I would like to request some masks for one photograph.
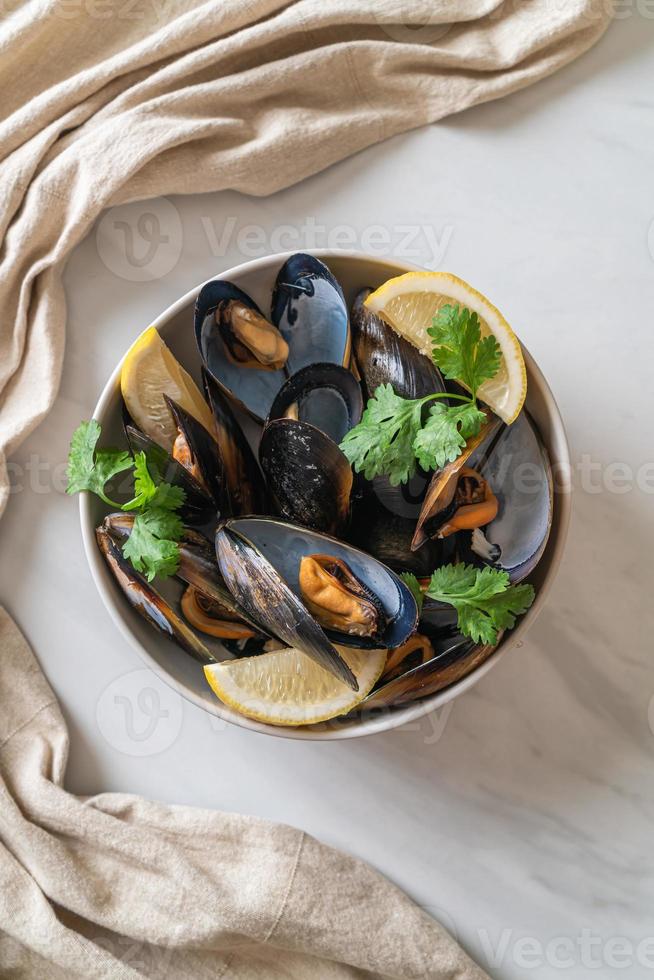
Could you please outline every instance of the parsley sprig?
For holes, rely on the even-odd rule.
[[[515,625],[516,617],[526,611],[534,601],[535,593],[530,584],[511,585],[507,572],[487,566],[480,568],[462,563],[445,565],[435,570],[424,593],[416,576],[406,572],[401,576],[414,595],[421,611],[424,596],[452,605],[457,610],[458,628],[461,633],[477,643],[496,644],[500,630],[511,628]]]
[[[176,573],[179,563],[178,543],[183,533],[183,524],[177,512],[185,500],[185,490],[165,482],[155,482],[149,470],[145,453],[141,451],[133,456],[128,452],[116,449],[98,449],[97,444],[101,434],[101,426],[95,419],[80,423],[72,438],[68,461],[68,480],[67,493],[72,494],[85,490],[93,492],[112,508],[136,512],[133,528],[123,547],[123,555],[138,572],[144,573],[150,582],[156,575],[165,578]],[[134,477],[134,495],[128,502],[120,504],[112,500],[106,493],[106,485],[114,476],[131,469]]]
[[[499,369],[501,358],[499,345],[493,336],[481,337],[480,323],[477,314],[460,306],[446,305],[440,309],[428,331],[433,343],[432,359],[447,379],[456,380],[469,390],[469,396],[444,392],[434,393],[419,399],[405,399],[397,395],[390,384],[380,385],[368,402],[360,423],[347,433],[340,447],[357,472],[362,472],[368,481],[379,475],[387,475],[392,485],[407,482],[416,472],[418,462],[424,470],[438,469],[459,456],[468,439],[477,435],[486,416],[477,403],[477,392],[484,381],[494,377]],[[423,409],[429,402],[433,402],[425,421]]]

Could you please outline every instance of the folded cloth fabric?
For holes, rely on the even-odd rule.
[[[0,104],[7,117],[0,124],[0,233],[5,241],[0,257],[0,514],[9,495],[6,459],[51,407],[59,385],[64,345],[65,301],[61,275],[67,257],[105,207],[130,200],[229,188],[256,195],[269,194],[382,139],[515,90],[550,73],[579,55],[599,38],[611,18],[611,3],[606,0],[337,0],[223,0],[219,3],[194,0],[42,0],[30,3],[6,0],[0,13]]]
[[[68,744],[66,727],[55,697],[28,645],[6,612],[0,610],[0,976],[41,980],[153,977],[169,980],[283,980],[339,980],[368,977],[437,980],[481,980],[487,975],[474,965],[448,934],[387,880],[360,861],[321,844],[301,831],[255,818],[153,803],[126,794],[105,794],[83,800],[63,790]]]

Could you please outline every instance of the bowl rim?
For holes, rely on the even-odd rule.
[[[79,511],[83,546],[93,581],[111,618],[130,645],[159,678],[186,700],[227,722],[257,733],[300,740],[325,741],[362,737],[397,728],[421,718],[442,707],[473,687],[512,649],[521,643],[543,608],[559,567],[566,544],[571,511],[570,454],[564,423],[550,386],[527,349],[521,344],[531,382],[538,386],[552,430],[550,442],[557,447],[558,466],[556,490],[557,516],[556,538],[547,545],[552,547],[549,570],[532,606],[512,631],[503,639],[490,657],[468,675],[441,691],[422,700],[340,728],[316,731],[309,726],[296,728],[270,725],[241,715],[216,699],[215,704],[209,704],[185,684],[174,677],[153,657],[128,626],[119,594],[104,583],[102,558],[96,543],[90,493],[85,491],[79,494]],[[291,250],[258,257],[231,267],[194,286],[160,313],[145,329],[161,327],[188,306],[192,306],[201,288],[211,280],[253,273],[268,268],[272,260],[281,264],[298,250]],[[413,271],[426,271],[418,265],[390,257],[374,256],[362,251],[333,249],[306,249],[308,253],[328,263],[330,258],[369,262],[389,268],[389,277]],[[91,415],[101,424],[119,385],[125,351],[104,386]]]

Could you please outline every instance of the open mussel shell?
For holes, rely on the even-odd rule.
[[[446,509],[450,503],[449,497],[446,492],[453,479],[467,463],[480,447],[488,445],[499,430],[501,424],[498,417],[489,415],[477,435],[468,439],[466,446],[458,457],[440,470],[435,472],[429,484],[417,522],[411,546],[414,551],[422,546],[429,537],[436,536],[445,518]]]
[[[245,610],[240,607],[225,584],[216,560],[214,548],[205,536],[190,528],[186,528],[178,545],[180,559],[176,577],[186,584],[195,588],[215,603],[223,607],[234,617],[241,620],[258,633],[263,632],[258,624],[249,618]],[[134,515],[122,512],[106,515],[101,528],[109,533],[116,542],[124,542],[131,533],[134,522]]]
[[[182,489],[185,494],[185,500],[179,512],[184,523],[201,526],[216,518],[218,505],[191,473],[165,450],[132,424],[127,422],[125,432],[132,453],[144,452],[149,472],[156,482],[166,482]]]
[[[348,522],[353,476],[350,464],[336,443],[313,425],[290,419],[279,419],[267,424],[262,435],[259,451],[259,457],[276,512],[290,521],[304,525],[318,531],[336,535],[342,534]]]
[[[350,358],[350,337],[348,312],[342,289],[328,267],[315,257],[304,253],[296,253],[285,262],[277,275],[272,298],[271,318],[289,345],[289,354],[286,366],[290,376],[311,363],[328,362],[348,366]]]
[[[205,664],[216,662],[216,658],[194,632],[161,595],[132,566],[123,556],[120,548],[109,532],[100,526],[96,531],[96,538],[100,549],[116,581],[129,603],[142,617],[159,631],[175,641],[198,661]]]
[[[367,288],[358,293],[351,310],[352,343],[366,398],[372,397],[380,384],[391,384],[396,394],[406,399],[415,399],[446,390],[442,376],[431,360],[420,352],[379,317],[364,306],[364,302],[371,293],[371,289]]]
[[[376,637],[362,637],[328,629],[324,632],[338,644],[371,649],[401,646],[416,629],[418,611],[414,597],[401,579],[379,561],[365,552],[336,538],[272,518],[245,517],[228,521],[223,525],[226,529],[243,537],[265,558],[296,596],[300,598],[299,574],[301,558],[315,555],[329,555],[342,561],[376,598],[383,609],[386,623],[381,635]],[[225,569],[220,567],[227,581]]]
[[[274,399],[267,421],[288,418],[311,424],[326,434],[338,445],[349,430],[360,422],[363,411],[363,399],[360,385],[348,369],[333,363],[314,363],[302,368],[287,380]]]
[[[360,709],[389,707],[403,704],[432,695],[462,679],[486,661],[495,650],[497,646],[477,645],[471,640],[458,636],[436,642],[432,641],[434,656],[427,660],[423,651],[417,665],[386,680],[383,674],[376,687],[360,705]],[[414,651],[410,651],[406,664],[411,665],[414,656]]]
[[[216,532],[216,554],[222,574],[234,598],[246,611],[268,631],[289,646],[298,648],[352,689],[358,691],[358,683],[354,674],[305,607],[264,554],[241,530],[250,528],[257,519],[238,519],[224,523]]]
[[[216,437],[220,450],[229,501],[229,510],[224,512],[233,515],[259,513],[265,513],[267,508],[267,494],[262,474],[250,445],[222,389],[208,371],[203,369],[202,376],[205,393],[214,417]]]
[[[497,517],[484,528],[485,541],[475,557],[488,560],[508,573],[512,583],[520,582],[532,572],[544,552],[551,528],[553,515],[553,482],[551,466],[547,453],[527,412],[523,410],[514,423],[508,426],[503,426],[493,443],[482,446],[471,456],[469,465],[478,470],[496,495],[499,505]],[[464,558],[468,557],[467,548],[472,541],[472,534],[464,535]],[[499,549],[499,554],[493,554],[493,549]]]
[[[269,365],[238,361],[230,350],[226,339],[229,329],[229,318],[235,309],[246,309],[265,322],[264,315],[253,299],[231,282],[224,280],[214,280],[203,287],[195,301],[194,322],[196,339],[204,365],[211,376],[226,396],[261,423],[267,416],[274,397],[289,373],[284,364],[275,370]]]
[[[224,516],[231,515],[225,468],[220,448],[213,435],[199,422],[168,396],[163,395],[179,432],[173,447],[173,455],[209,493],[213,499],[220,514]]]

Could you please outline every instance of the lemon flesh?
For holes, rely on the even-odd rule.
[[[213,416],[199,389],[191,377],[174,356],[153,326],[142,333],[125,356],[121,371],[121,391],[128,410],[136,425],[147,435],[170,453],[177,433],[174,422],[163,396],[167,395],[205,426],[212,433],[214,429]]]
[[[336,649],[347,662],[357,678],[359,690],[355,692],[296,648],[286,648],[256,656],[207,665],[204,670],[209,685],[220,700],[247,717],[275,725],[296,726],[318,723],[346,713],[356,706],[368,694],[383,671],[387,650],[362,650],[336,645]]]
[[[390,280],[368,296],[364,305],[384,320],[397,332],[427,356],[431,357],[432,341],[427,332],[439,310],[447,304],[464,306],[478,314],[482,336],[492,334],[500,346],[502,357],[498,373],[479,387],[478,396],[507,424],[516,419],[525,401],[527,386],[526,369],[519,340],[503,316],[488,299],[459,277],[446,272],[411,272]]]

